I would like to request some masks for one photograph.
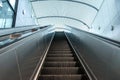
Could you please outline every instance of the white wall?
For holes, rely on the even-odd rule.
[[[119,38],[120,32],[120,0],[104,0],[104,2],[101,8],[96,17],[95,21],[93,22],[91,32],[104,36],[115,40],[120,41],[120,36]],[[112,29],[112,26],[114,26],[114,30],[110,30]],[[99,29],[100,26],[100,31]]]
[[[17,14],[16,23],[16,27],[26,26],[29,25],[35,25],[35,18],[32,17],[33,13],[32,12],[31,4],[30,4],[29,0],[19,0]]]

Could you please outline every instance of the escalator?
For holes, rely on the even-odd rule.
[[[59,32],[56,33],[50,48],[46,57],[44,63],[40,72],[38,80],[90,80],[86,74],[86,73],[79,61],[71,48],[64,34],[65,33]]]

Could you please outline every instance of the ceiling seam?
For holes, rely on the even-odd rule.
[[[54,0],[57,1],[65,1],[70,2],[79,3],[90,7],[94,9],[95,9],[98,13],[99,9],[92,5],[81,1],[69,0]],[[48,0],[31,0],[30,2],[43,1],[50,1]]]
[[[72,17],[62,16],[44,16],[42,17],[37,17],[37,19],[41,19],[48,18],[64,18],[74,20],[79,22],[83,24],[89,29],[91,28],[83,21]]]

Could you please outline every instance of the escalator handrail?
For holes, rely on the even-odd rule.
[[[69,27],[74,29],[85,33],[92,36],[97,38],[103,41],[116,46],[119,47],[120,47],[120,42],[106,37],[96,34],[89,32],[85,31],[75,28],[71,27],[73,26],[66,25]]]

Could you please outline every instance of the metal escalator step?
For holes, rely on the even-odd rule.
[[[64,40],[61,40],[61,42],[56,40],[57,41],[53,41],[53,44],[55,44],[51,46],[53,46],[57,44],[65,44],[68,45],[68,42]],[[59,42],[60,43],[58,43],[58,42]]]
[[[55,62],[60,61],[74,61],[74,57],[48,57],[47,56],[46,61],[57,61]]]
[[[55,49],[50,49],[50,51],[71,51],[71,49],[59,48],[53,48]]]
[[[58,50],[62,50],[60,49],[66,50],[70,50],[72,49],[68,46],[61,45],[57,46],[58,45],[51,47],[50,50],[55,50],[53,49]]]
[[[59,51],[49,51],[48,55],[49,54],[71,54],[73,52],[71,51],[61,51],[57,50]]]
[[[72,49],[68,48],[65,48],[61,46],[61,47],[52,48],[49,50],[53,51],[52,50],[58,51],[57,50],[69,51]]]
[[[82,75],[41,75],[39,79],[40,80],[81,80],[82,79]]]
[[[67,44],[69,43],[65,44],[67,43],[53,43],[55,44],[51,45],[50,49],[59,48],[69,48],[71,47]],[[58,47],[58,45],[59,45],[59,46]],[[64,45],[64,46],[63,47],[63,45]]]
[[[50,51],[71,51],[71,49],[65,49],[59,48],[57,49],[53,48],[55,49],[50,49]]]
[[[78,67],[43,67],[42,72],[41,70],[41,74],[45,74],[56,75],[69,74],[69,75],[72,74],[80,74],[84,73],[83,69]]]
[[[89,80],[87,75],[86,75],[85,71],[79,62],[77,60],[79,59],[76,59],[76,55],[74,58],[74,53],[69,45],[69,44],[63,32],[62,34],[60,33],[56,33],[51,45],[50,49],[49,50],[43,65],[40,72],[38,80]]]
[[[62,44],[52,44],[54,45],[49,48],[52,49],[60,49],[58,48],[66,49],[70,49],[70,46],[69,45],[64,43],[65,44],[60,43]],[[59,46],[58,47],[58,45],[59,45]],[[64,46],[63,47],[63,45],[64,45]]]
[[[72,54],[48,54],[47,57],[72,57],[74,55]]]
[[[53,62],[49,61],[48,63],[48,61],[44,63],[44,66],[47,67],[74,67],[78,65],[78,63],[74,61],[70,62],[66,61],[68,62]]]

